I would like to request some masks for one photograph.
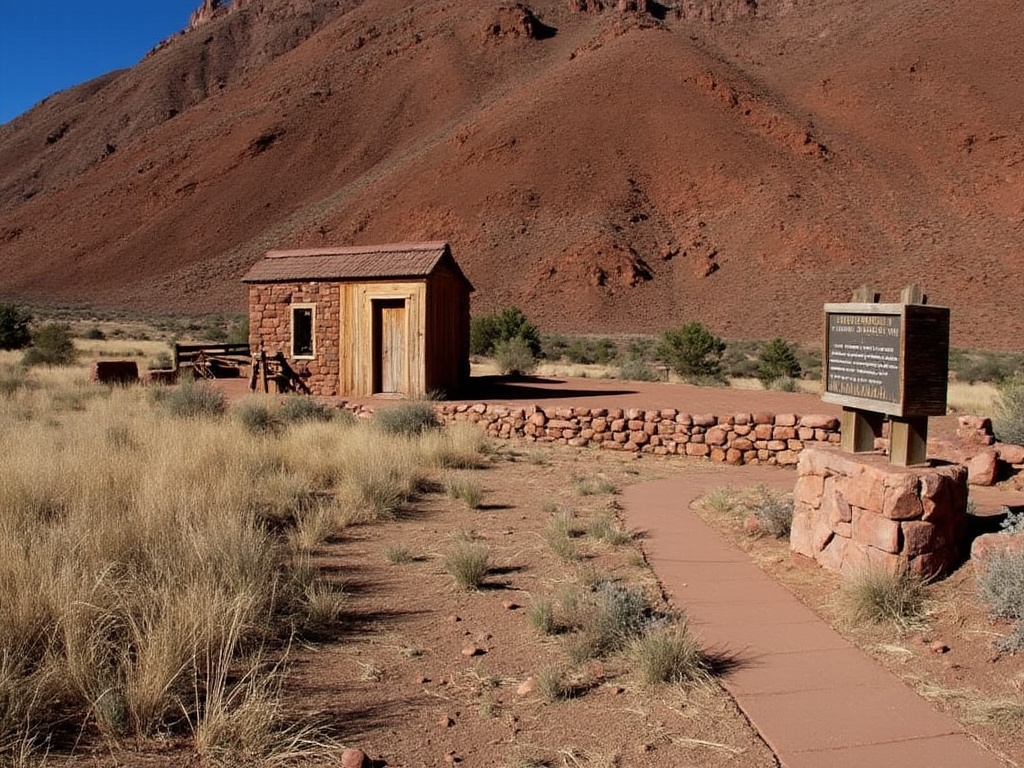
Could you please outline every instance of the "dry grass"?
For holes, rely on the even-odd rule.
[[[947,391],[947,404],[949,410],[956,413],[989,416],[993,414],[998,393],[998,389],[994,384],[983,382],[974,383],[956,382],[950,382]]]
[[[281,762],[332,747],[329,739],[307,726],[290,726],[281,720],[279,689],[287,649],[279,644],[289,629],[329,625],[337,621],[346,598],[338,586],[322,578],[306,555],[350,521],[387,518],[422,487],[427,471],[450,460],[451,443],[412,437],[383,438],[370,427],[303,420],[266,433],[236,419],[208,417],[175,418],[141,389],[90,386],[82,369],[40,369],[14,376],[18,383],[0,393],[0,626],[0,762],[29,763],[37,751],[69,748],[53,741],[69,721],[96,728],[109,739],[144,739],[157,734],[191,734],[198,753],[211,763]],[[0,356],[0,370],[8,371],[9,356]]]
[[[879,568],[865,570],[850,577],[842,585],[839,597],[839,605],[846,621],[853,626],[864,624],[887,624],[902,632],[920,628],[923,624],[927,595],[927,585],[925,581],[908,570],[902,569],[894,573]]]

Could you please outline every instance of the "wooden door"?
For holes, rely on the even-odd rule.
[[[399,394],[406,392],[406,368],[408,355],[406,339],[406,308],[404,299],[373,301],[374,325],[374,392],[385,394]]]

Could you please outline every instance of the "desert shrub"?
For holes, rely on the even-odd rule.
[[[882,568],[868,568],[853,575],[841,586],[840,597],[847,619],[853,624],[889,624],[903,632],[919,626],[924,615],[927,592],[926,582],[907,568],[900,568],[895,573]]]
[[[420,402],[416,401],[379,409],[374,415],[373,420],[377,427],[386,434],[393,435],[409,436],[418,435],[441,426],[433,406],[428,402]]]
[[[459,542],[444,558],[444,567],[454,579],[459,588],[470,591],[477,590],[482,586],[490,569],[490,553],[485,546],[469,542]]]
[[[642,682],[646,685],[654,685],[663,683],[680,684],[690,684],[706,682],[711,678],[712,666],[697,641],[689,631],[686,622],[675,623],[664,622],[632,640],[630,646],[630,653],[636,664]]]
[[[405,545],[393,545],[386,548],[384,552],[385,560],[391,564],[408,564],[414,562],[415,558],[411,551]]]
[[[578,560],[582,555],[575,540],[583,533],[583,529],[578,525],[572,510],[561,510],[555,512],[550,519],[545,531],[545,539],[550,550],[560,559],[567,561]]]
[[[23,365],[28,366],[42,365],[53,366],[71,365],[75,362],[77,354],[68,325],[59,323],[47,323],[32,332],[31,346],[26,350],[22,359]]]
[[[1005,550],[991,555],[984,568],[977,578],[978,596],[987,607],[990,615],[1015,621],[1016,625],[1011,633],[997,641],[997,646],[1006,651],[1014,653],[1024,651],[1024,551]],[[1013,530],[1013,525],[1004,530]]]
[[[804,378],[817,381],[821,379],[822,371],[822,354],[820,350],[813,349],[803,350],[799,353],[798,360]]]
[[[518,337],[500,341],[493,346],[493,357],[502,375],[528,375],[536,369],[536,361],[535,354],[526,340]]]
[[[505,342],[515,339],[522,339],[535,359],[541,352],[541,339],[538,329],[530,322],[519,308],[512,306],[499,312],[474,318],[471,322],[470,335],[470,352],[475,355],[490,356],[495,352],[495,347],[501,342]]]
[[[691,381],[699,377],[722,378],[721,358],[726,348],[725,342],[710,332],[704,325],[697,321],[692,321],[678,328],[665,331],[657,348],[657,356],[674,370],[682,378]]]
[[[324,403],[312,397],[301,395],[287,395],[280,403],[278,414],[283,421],[290,424],[310,421],[321,422],[331,421],[335,415],[335,411]]]
[[[173,417],[194,419],[219,417],[227,410],[227,401],[222,391],[212,386],[186,378],[180,385],[166,390],[162,388],[152,390],[154,399],[159,400]]]
[[[949,368],[951,377],[957,381],[972,384],[979,382],[1000,384],[1020,373],[1024,372],[1024,356],[1019,353],[1011,353],[987,351],[971,351],[960,349],[951,349],[949,356]]]
[[[83,333],[83,338],[89,340],[106,340],[106,335],[102,329],[97,326],[92,326]]]
[[[31,337],[29,326],[32,318],[30,314],[11,304],[0,303],[0,350],[11,350],[24,348],[31,343]]]
[[[772,380],[765,385],[765,388],[769,390],[785,392],[790,392],[790,393],[799,391],[799,387],[795,379],[787,377],[781,377]]]
[[[748,511],[758,520],[757,532],[777,538],[785,538],[789,536],[793,519],[794,505],[793,499],[788,495],[763,485],[755,488],[746,505]]]
[[[1024,377],[1016,377],[1005,382],[1001,385],[996,399],[993,425],[996,436],[1001,442],[1024,445]]]
[[[645,632],[651,622],[652,614],[648,600],[641,591],[622,586],[612,581],[601,581],[588,593],[581,596],[572,607],[567,606],[566,625],[576,631],[567,642],[567,652],[576,663],[591,658],[601,658],[624,649],[632,640]]]
[[[799,376],[801,371],[795,347],[787,343],[783,338],[775,337],[761,351],[758,362],[757,371],[757,378],[766,389],[774,382],[780,379],[793,379]]]
[[[619,369],[619,378],[632,381],[659,381],[664,379],[660,373],[652,368],[649,364],[641,359],[631,358],[622,363]]]
[[[255,435],[272,435],[278,433],[283,425],[271,404],[262,398],[254,397],[240,401],[232,407],[233,415],[246,431]]]

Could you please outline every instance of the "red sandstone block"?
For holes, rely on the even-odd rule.
[[[757,424],[755,427],[754,432],[756,439],[763,440],[767,440],[772,439],[773,429],[772,424]]]
[[[717,417],[713,414],[702,414],[700,415],[693,415],[693,425],[703,427],[709,427],[714,426],[717,422]]]
[[[686,445],[686,455],[691,456],[707,456],[709,452],[708,446],[701,443],[695,443],[691,442]]]
[[[798,418],[796,414],[777,414],[774,419],[774,425],[778,427],[795,427],[798,421]]]
[[[855,506],[852,513],[853,540],[892,554],[899,552],[900,537],[900,528],[899,523]]]
[[[705,436],[705,442],[710,445],[717,446],[725,445],[727,441],[728,435],[727,431],[720,427],[712,427],[707,432]]]
[[[817,509],[821,506],[824,483],[824,478],[814,475],[805,475],[801,474],[797,479],[793,492],[794,504],[800,503],[809,508]]]
[[[676,423],[685,426],[692,426],[693,422],[692,415],[685,413],[679,413],[675,419]]]
[[[773,425],[775,417],[774,414],[764,412],[761,412],[753,414],[753,423],[756,425]]]
[[[649,441],[649,435],[642,430],[633,430],[629,432],[629,441],[639,445],[643,445]]]
[[[753,432],[753,428],[749,425],[744,425],[736,424],[733,429],[734,433],[739,436],[745,436],[749,435]]]
[[[797,438],[803,441],[810,441],[815,439],[815,431],[813,428],[801,427],[797,429]]]
[[[776,440],[787,440],[796,438],[797,432],[794,427],[776,426],[772,431],[772,438]]]
[[[743,452],[734,447],[728,449],[726,452],[725,459],[728,464],[735,465],[741,465],[743,462]]]
[[[751,451],[754,447],[754,443],[750,440],[744,437],[739,437],[731,441],[731,446],[736,449],[742,451]]]
[[[610,427],[611,431],[616,433],[620,433],[624,431],[626,427],[626,420],[619,418],[611,421]]]

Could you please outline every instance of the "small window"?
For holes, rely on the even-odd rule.
[[[292,306],[292,358],[314,357],[314,308],[310,306]]]

